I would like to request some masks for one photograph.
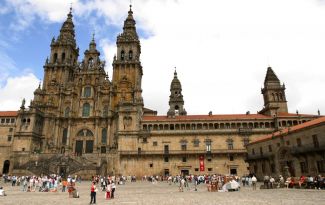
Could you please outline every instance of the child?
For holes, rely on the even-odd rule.
[[[111,185],[109,184],[107,184],[106,189],[106,195],[105,196],[106,200],[110,199]]]

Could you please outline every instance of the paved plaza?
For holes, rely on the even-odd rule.
[[[148,205],[159,204],[204,204],[233,205],[231,204],[246,205],[292,205],[298,205],[325,204],[325,190],[310,190],[288,189],[260,190],[253,191],[251,188],[243,187],[240,191],[224,193],[218,192],[207,192],[206,186],[202,184],[198,186],[198,191],[194,191],[192,186],[188,191],[185,187],[184,192],[179,192],[177,185],[169,185],[165,182],[159,182],[155,185],[148,182],[138,182],[134,183],[128,183],[125,185],[118,185],[116,191],[116,198],[112,200],[104,200],[104,192],[97,192],[97,204],[144,204]],[[64,193],[60,192],[55,193],[45,192],[21,192],[19,187],[11,187],[10,184],[1,184],[5,189],[7,193],[7,197],[0,197],[0,204],[3,205],[36,205],[69,204],[84,205],[89,204],[90,198],[90,182],[85,181],[80,184],[77,184],[77,188],[80,194],[80,198],[69,198],[67,192]]]

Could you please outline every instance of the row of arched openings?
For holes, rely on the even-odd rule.
[[[131,49],[128,53],[128,60],[132,60],[133,58],[133,52]],[[126,59],[125,55],[125,51],[123,49],[121,52],[121,59],[122,61]]]

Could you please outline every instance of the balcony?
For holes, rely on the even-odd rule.
[[[269,153],[257,154],[253,155],[251,154],[247,156],[247,161],[262,160],[272,159],[274,156],[275,155],[271,152]]]
[[[120,155],[167,155],[165,154],[172,155],[191,154],[215,154],[243,154],[247,153],[246,149],[231,149],[233,150],[225,149],[213,149],[209,152],[208,152],[205,150],[170,150],[167,152],[166,152],[163,150],[151,150],[145,151],[147,150],[141,150],[141,152],[138,152],[138,150],[121,150],[119,151]]]
[[[325,146],[324,144],[320,144],[316,147],[315,148],[314,144],[310,143],[311,144],[303,144],[300,146],[294,146],[290,148],[291,152],[291,154],[295,155],[304,154],[319,152],[321,152],[325,151]]]

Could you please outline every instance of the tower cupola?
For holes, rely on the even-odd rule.
[[[186,115],[187,113],[184,107],[184,102],[182,92],[182,87],[180,82],[177,76],[176,68],[175,67],[174,77],[171,83],[170,88],[170,92],[171,92],[169,101],[169,105],[170,107],[167,113],[168,118],[169,117],[173,117],[179,115]]]

